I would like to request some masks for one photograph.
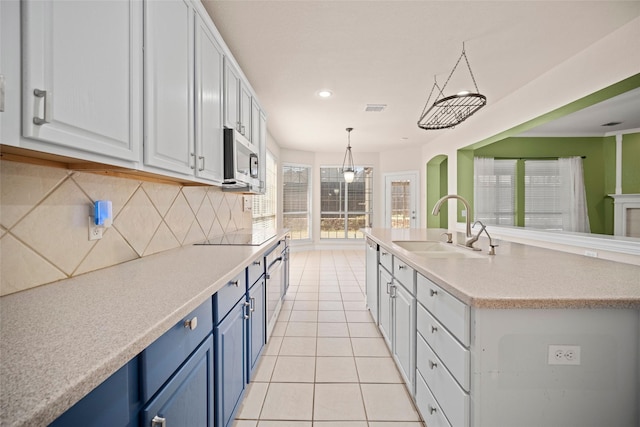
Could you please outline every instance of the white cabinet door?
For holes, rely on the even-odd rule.
[[[20,72],[20,0],[2,0],[0,4],[0,81],[0,136],[0,143],[6,145],[19,146],[20,138],[20,106],[21,88],[20,83],[21,79]]]
[[[394,358],[405,381],[411,394],[415,393],[413,391],[415,364],[414,358],[415,338],[415,298],[402,286],[396,281],[392,287],[392,296],[394,308],[393,313],[393,341],[394,339],[393,354]]]
[[[124,1],[99,0],[95,1],[22,1],[23,49],[23,132],[24,136],[56,145],[126,160],[139,161],[142,133],[142,3],[136,0]]]
[[[196,85],[195,89],[196,97],[196,135],[197,169],[196,173],[198,177],[222,183],[223,177],[223,116],[222,112],[223,56],[222,49],[215,39],[212,33],[200,16],[198,16],[196,22],[195,48],[196,74]]]
[[[245,85],[241,79],[240,84],[240,106],[239,113],[240,131],[247,139],[255,144],[258,142],[252,140],[251,130],[251,126],[252,98],[251,93],[246,85]]]
[[[240,105],[240,77],[234,66],[233,66],[225,56],[224,65],[224,123],[227,128],[235,129],[241,132],[240,123],[239,111]]]
[[[379,267],[379,327],[384,338],[391,350],[392,348],[392,318],[393,312],[392,308],[391,287],[393,284],[393,280],[390,273],[382,267]]]
[[[378,320],[378,245],[374,242],[368,239],[367,238],[366,245],[366,296],[367,306],[375,322],[379,321]]]
[[[261,110],[259,105],[255,99],[251,97],[251,109],[250,140],[254,145],[259,145],[261,141],[260,122]]]
[[[145,4],[145,139],[144,162],[148,165],[192,176],[195,168],[193,80],[194,52],[194,12],[190,4],[184,0],[166,1],[155,1],[147,0]]]

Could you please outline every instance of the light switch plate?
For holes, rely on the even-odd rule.
[[[243,195],[243,212],[248,212],[252,211],[252,196],[248,195]]]

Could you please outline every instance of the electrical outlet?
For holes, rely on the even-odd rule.
[[[89,219],[88,234],[88,239],[89,241],[102,239],[103,235],[103,228],[104,227],[95,225],[94,217],[90,216],[87,218]]]
[[[570,345],[548,345],[548,365],[580,365],[580,346]]]

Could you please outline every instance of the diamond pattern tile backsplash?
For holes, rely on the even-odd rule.
[[[5,295],[182,246],[251,226],[251,212],[242,212],[242,195],[222,192],[220,188],[208,186],[185,186],[144,181],[8,161],[0,161],[0,295]],[[105,229],[102,240],[88,241],[88,218],[95,200],[112,200],[113,226]]]

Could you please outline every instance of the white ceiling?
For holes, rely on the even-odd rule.
[[[316,152],[344,151],[347,138],[345,127],[354,127],[351,140],[354,151],[373,152],[391,150],[413,144],[424,144],[451,130],[427,131],[418,128],[416,124],[436,77],[442,86],[461,53],[463,42],[480,92],[488,97],[488,104],[494,103],[640,15],[640,1],[529,1],[513,0],[491,1],[433,1],[429,0],[397,1],[290,0],[284,1],[202,0],[218,29],[251,83],[268,117],[269,132],[281,147]],[[446,89],[446,96],[474,86],[462,62]],[[386,111],[374,113],[364,111],[367,104],[387,104]],[[330,89],[334,95],[326,100],[316,96],[319,89]],[[481,110],[468,120],[483,120]]]

